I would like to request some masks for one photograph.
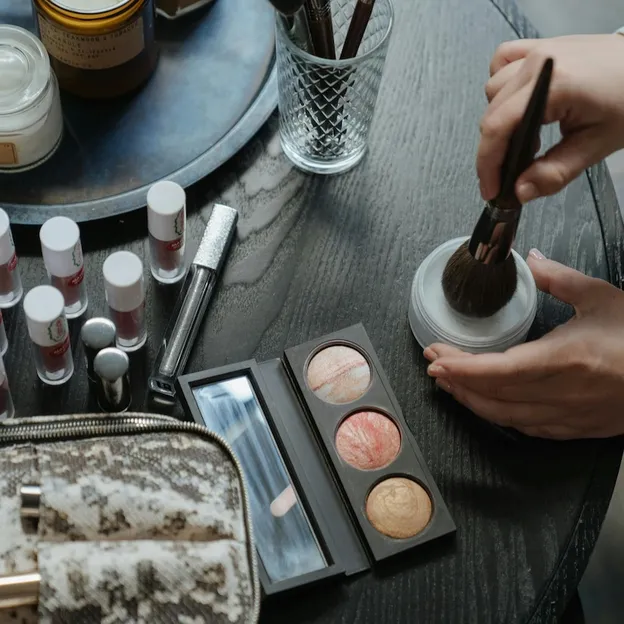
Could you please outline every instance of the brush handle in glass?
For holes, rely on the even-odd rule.
[[[193,344],[211,298],[216,282],[216,272],[203,266],[192,264],[170,322],[160,346],[149,382],[149,386],[152,391],[172,398],[175,394],[175,380],[184,370]]]

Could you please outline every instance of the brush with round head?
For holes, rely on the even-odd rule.
[[[514,295],[517,284],[517,275],[515,263],[511,250],[513,244],[522,207],[516,196],[514,188],[518,177],[529,167],[534,157],[534,149],[544,117],[553,68],[553,60],[549,57],[544,63],[520,124],[511,138],[501,170],[501,188],[495,200],[487,202],[470,239],[458,248],[446,265],[442,278],[442,288],[447,301],[453,309],[464,315],[481,318],[493,315],[505,306]]]

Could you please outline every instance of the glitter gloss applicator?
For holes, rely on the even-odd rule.
[[[216,204],[206,226],[203,237],[180,294],[157,355],[149,381],[149,390],[169,398],[175,397],[175,382],[177,377],[184,369],[201,322],[208,306],[227,253],[235,233],[238,215],[236,210],[224,205]]]

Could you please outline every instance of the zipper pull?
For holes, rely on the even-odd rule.
[[[0,576],[0,610],[14,609],[18,607],[38,604],[41,575],[37,572],[6,576]]]
[[[20,488],[21,505],[20,508],[20,516],[24,519],[34,520],[38,521],[40,516],[40,509],[41,487],[37,485],[25,485]]]

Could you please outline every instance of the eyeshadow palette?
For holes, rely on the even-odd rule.
[[[178,378],[179,395],[189,416],[224,437],[233,448],[241,463],[248,489],[262,585],[266,596],[333,577],[358,573],[380,561],[455,531],[453,520],[415,442],[363,326],[359,324],[285,351],[284,358],[258,363],[253,360]]]

